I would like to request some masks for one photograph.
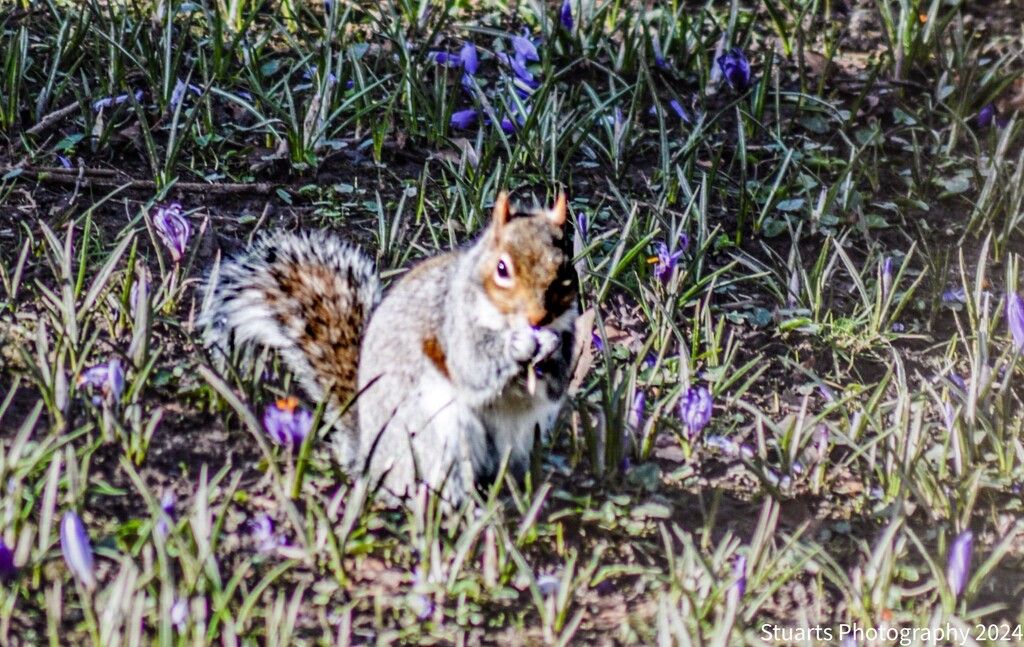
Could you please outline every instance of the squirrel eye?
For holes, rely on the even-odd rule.
[[[506,258],[508,257],[502,257],[497,263],[495,267],[494,278],[494,282],[500,287],[505,288],[509,288],[513,286],[512,271],[512,266],[511,261]]]

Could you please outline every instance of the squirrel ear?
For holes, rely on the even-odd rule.
[[[501,230],[508,220],[509,212],[508,195],[506,191],[501,191],[496,198],[493,209],[492,218],[492,226],[494,230],[495,236],[499,236]]]
[[[567,211],[567,199],[564,192],[560,191],[557,198],[556,203],[553,209],[547,211],[546,215],[549,221],[554,225],[559,227],[563,225],[566,219]]]

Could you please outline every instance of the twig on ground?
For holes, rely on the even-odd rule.
[[[25,132],[30,135],[40,135],[56,125],[61,120],[75,113],[81,108],[81,104],[77,101],[46,115],[36,124]]]
[[[78,185],[83,188],[106,187],[136,190],[156,191],[158,187],[153,180],[118,179],[118,172],[113,170],[99,169],[66,169],[58,167],[24,167],[21,175],[31,177],[39,182],[69,185]],[[223,183],[177,182],[168,189],[173,192],[198,192],[218,194],[269,194],[275,189],[274,185],[265,182],[251,183]],[[17,167],[0,168],[0,175],[4,175]]]

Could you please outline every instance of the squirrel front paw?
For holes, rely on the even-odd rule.
[[[547,358],[559,348],[561,341],[559,334],[547,328],[534,329],[536,342],[538,347],[532,359],[535,362],[539,362]]]
[[[538,340],[532,328],[521,328],[513,331],[509,340],[509,354],[512,359],[519,363],[524,363],[532,361],[538,349]]]
[[[560,346],[560,336],[555,332],[546,328],[523,328],[513,332],[510,339],[509,348],[510,355],[514,361],[521,363],[534,362],[539,362],[551,355]]]

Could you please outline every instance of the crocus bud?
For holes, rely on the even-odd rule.
[[[13,578],[17,571],[14,561],[14,557],[13,550],[0,539],[0,582],[6,582]]]
[[[186,627],[186,625],[188,618],[188,604],[186,599],[177,599],[170,610],[170,619],[178,633],[182,633]]]
[[[588,224],[587,217],[584,212],[580,212],[577,216],[577,224],[580,235],[583,240],[587,240]]]
[[[973,539],[973,533],[969,530],[962,533],[955,538],[949,550],[947,566],[947,581],[954,596],[958,597],[963,592],[969,576]]]
[[[893,275],[893,269],[892,258],[887,256],[883,261],[882,276],[882,287],[883,299],[888,297],[892,289]]]
[[[629,413],[627,423],[634,429],[638,429],[642,426],[645,401],[645,392],[641,389],[637,389],[635,393]]]
[[[737,578],[735,582],[730,588],[727,595],[732,603],[738,603],[742,598],[744,594],[746,586],[746,573],[747,561],[745,556],[739,554],[733,562],[733,573]]]
[[[1024,351],[1024,302],[1018,294],[1014,293],[1007,294],[1007,323],[1015,344],[1018,350]]]
[[[989,103],[982,108],[977,115],[976,120],[977,126],[982,129],[988,128],[992,123],[993,120],[996,115],[996,110],[993,104]]]
[[[94,562],[92,548],[89,538],[80,519],[76,513],[69,510],[63,516],[60,526],[60,538],[61,548],[65,561],[72,573],[88,590],[95,587]]]
[[[571,32],[574,26],[574,22],[572,13],[571,0],[564,0],[560,13],[560,20],[562,25],[567,31]]]

